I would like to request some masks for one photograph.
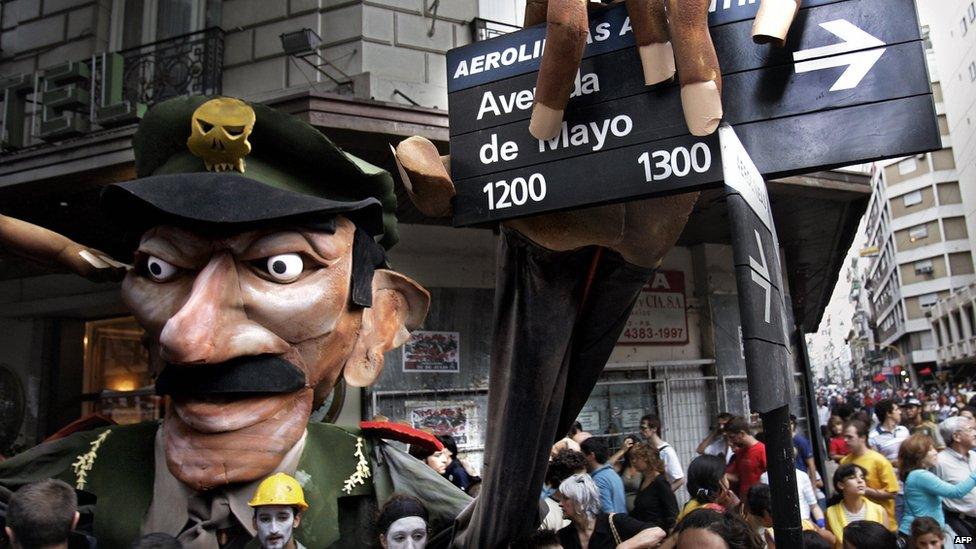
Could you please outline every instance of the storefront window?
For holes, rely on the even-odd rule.
[[[85,396],[82,413],[98,413],[110,418],[121,425],[160,418],[162,414],[162,398],[155,396],[152,379],[149,368],[148,353],[142,342],[144,332],[132,317],[86,322],[83,392]]]

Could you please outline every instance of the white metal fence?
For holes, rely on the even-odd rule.
[[[579,416],[585,430],[605,439],[612,453],[618,449],[627,434],[639,434],[640,418],[646,414],[656,414],[662,421],[662,437],[674,447],[684,470],[697,455],[696,448],[713,427],[718,413],[727,412],[737,415],[746,415],[749,409],[747,380],[745,375],[714,376],[706,375],[714,361],[706,359],[655,363],[609,364]],[[372,391],[368,415],[380,413],[396,421],[410,422],[411,406],[428,402],[433,408],[443,403],[448,408],[451,402],[462,402],[467,406],[468,440],[461,448],[467,459],[480,469],[484,447],[485,422],[487,417],[487,388],[471,389],[447,389],[416,391]],[[801,431],[807,432],[801,375],[796,373],[795,393],[798,424]],[[687,490],[682,489],[676,494],[681,505],[688,499]]]

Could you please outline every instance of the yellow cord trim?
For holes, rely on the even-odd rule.
[[[83,490],[87,482],[87,474],[93,467],[99,448],[111,432],[109,428],[91,442],[89,452],[78,456],[76,460],[72,465],[74,471],[76,475],[76,489]]]
[[[357,436],[356,450],[353,456],[359,459],[356,467],[356,471],[344,482],[343,493],[351,494],[354,487],[358,485],[365,485],[365,479],[371,476],[369,465],[363,450],[364,444],[364,439]]]

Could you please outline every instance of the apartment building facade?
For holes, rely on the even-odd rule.
[[[975,280],[971,244],[961,186],[948,125],[943,90],[935,60],[938,50],[929,49],[928,57],[943,144],[942,150],[877,164],[872,180],[873,191],[866,218],[867,245],[874,256],[867,269],[865,283],[870,295],[871,326],[875,329],[878,348],[884,359],[875,368],[907,369],[912,382],[931,374],[936,364],[936,342],[926,313],[935,303]],[[870,371],[863,374],[876,375],[881,372]]]
[[[919,8],[929,27],[932,44],[939,54],[935,60],[935,68],[941,76],[946,119],[950,135],[968,233],[972,235],[976,229],[976,3],[972,0],[952,0],[942,3],[922,3]],[[937,365],[960,377],[972,375],[968,367],[976,362],[976,341],[974,337],[976,322],[973,299],[976,289],[970,285],[941,298],[929,311],[932,336],[936,343]],[[970,241],[970,251],[976,249],[976,242]]]

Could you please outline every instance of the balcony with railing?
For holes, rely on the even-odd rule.
[[[8,186],[132,162],[125,151],[129,146],[136,123],[147,108],[169,98],[186,95],[216,95],[222,93],[222,70],[224,47],[224,32],[215,27],[120,51],[100,53],[84,59],[67,59],[59,65],[9,77],[23,82],[23,86],[5,96],[5,116],[0,127],[0,178]],[[12,132],[8,128],[23,128],[22,132]]]
[[[214,95],[222,92],[223,30],[215,27],[120,51],[98,53],[86,59],[68,59],[57,65],[43,68],[30,74],[15,75],[5,80],[22,83],[3,99],[6,114],[2,119],[3,153],[24,153],[51,143],[88,135],[100,130],[135,123],[147,108],[169,98],[185,95]],[[13,131],[8,128],[25,128],[27,132]]]
[[[215,27],[117,52],[124,58],[123,81],[124,96],[130,103],[150,105],[179,95],[216,95],[221,93],[223,54],[223,30]]]
[[[971,363],[976,363],[976,293],[976,283],[960,289],[941,299],[930,307],[926,315],[934,331],[938,336],[937,360],[941,366]]]

